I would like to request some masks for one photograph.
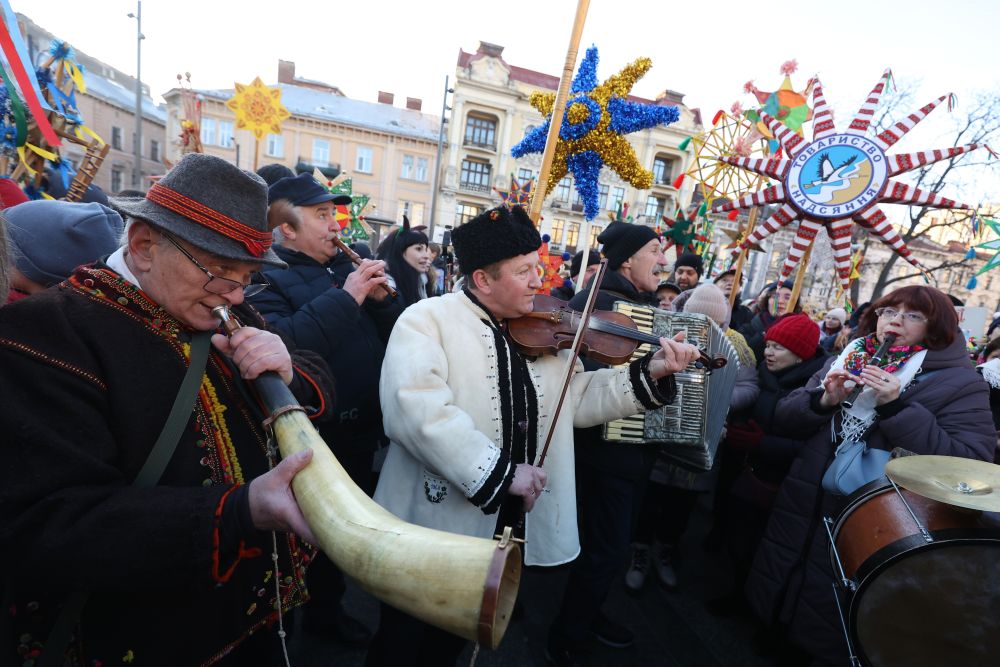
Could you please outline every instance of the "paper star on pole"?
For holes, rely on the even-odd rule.
[[[520,206],[526,209],[530,206],[531,192],[535,182],[534,178],[530,178],[524,182],[520,182],[511,174],[511,184],[509,190],[504,190],[494,187],[494,191],[500,196],[503,204],[509,208],[516,206]]]
[[[601,84],[597,82],[598,49],[592,46],[587,51],[571,87],[571,96],[567,103],[546,188],[548,194],[568,172],[572,172],[583,204],[585,219],[592,220],[600,212],[598,184],[601,168],[605,163],[631,184],[641,190],[652,186],[652,173],[641,166],[632,147],[624,135],[640,130],[674,122],[679,119],[678,107],[643,104],[627,100],[630,90],[652,65],[650,58],[638,59]],[[512,155],[517,158],[544,150],[555,102],[555,93],[534,92],[529,101],[547,120],[529,132],[512,150]]]
[[[949,95],[941,96],[875,136],[869,134],[874,112],[892,76],[887,68],[845,130],[838,131],[818,77],[814,81],[813,94],[814,112],[812,141],[806,140],[766,113],[760,117],[780,143],[786,157],[759,159],[744,157],[722,157],[721,161],[777,181],[775,185],[742,196],[712,210],[716,213],[780,203],[777,211],[753,230],[739,247],[744,249],[798,220],[799,225],[780,272],[782,278],[789,277],[823,226],[831,239],[835,268],[844,292],[850,288],[851,262],[851,239],[854,223],[866,229],[908,262],[926,273],[881,209],[880,204],[891,203],[931,208],[970,209],[966,205],[893,179],[898,175],[984,147],[977,143],[937,150],[888,154],[889,150],[940,104],[950,99]]]
[[[267,88],[259,77],[256,77],[250,85],[235,83],[235,95],[226,102],[226,106],[236,114],[236,129],[246,129],[252,131],[258,140],[263,139],[266,134],[280,134],[282,122],[291,115],[281,103],[281,88]]]

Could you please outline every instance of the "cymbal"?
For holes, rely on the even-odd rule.
[[[912,455],[889,460],[884,472],[896,484],[918,495],[951,505],[990,512],[1000,512],[1000,465],[966,458],[931,455]]]

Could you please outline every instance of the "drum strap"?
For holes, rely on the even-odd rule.
[[[138,474],[133,482],[133,486],[148,488],[156,485],[175,451],[183,430],[190,419],[196,396],[201,385],[208,358],[212,332],[196,332],[192,338],[190,345],[190,362],[163,428]],[[66,660],[64,655],[91,592],[83,591],[74,591],[66,600],[49,634],[41,655],[35,663],[35,667],[59,667]]]

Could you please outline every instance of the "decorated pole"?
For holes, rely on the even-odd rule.
[[[589,6],[589,0],[578,0],[577,8],[563,71],[557,91],[537,182],[542,187],[536,187],[532,194],[529,217],[538,226],[541,215],[541,208],[548,189],[546,185],[552,167],[556,146],[558,141],[570,85],[577,58],[579,46]]]
[[[734,268],[733,287],[730,291],[729,300],[729,306],[731,310],[739,294],[744,264],[749,253],[749,249],[742,249],[737,258]],[[741,234],[740,243],[751,230],[753,230],[758,216],[759,208],[755,206],[750,209],[746,230],[746,234]]]
[[[815,240],[813,240],[803,254],[792,289],[792,293],[786,308],[785,314],[793,312],[797,304],[804,282],[813,248],[815,244]]]

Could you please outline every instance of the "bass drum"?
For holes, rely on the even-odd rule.
[[[850,600],[848,626],[855,653],[868,667],[939,667],[943,665],[1000,665],[1000,514],[968,510],[925,498],[900,487],[899,494],[885,477],[863,486],[850,497],[833,530],[834,546],[831,550],[833,571],[838,573],[837,556],[847,577],[858,585]],[[931,541],[924,538],[913,516],[928,531]]]

